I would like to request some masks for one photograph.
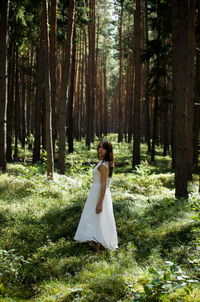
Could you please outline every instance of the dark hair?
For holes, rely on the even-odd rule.
[[[109,164],[109,177],[112,177],[113,172],[114,168],[114,164],[113,149],[112,145],[109,141],[105,140],[106,141],[101,141],[98,146],[97,148],[97,152],[101,144],[104,150],[105,149],[107,151],[103,160],[103,161],[107,161]],[[99,159],[99,156],[98,157]]]

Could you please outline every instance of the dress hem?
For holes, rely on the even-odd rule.
[[[85,239],[76,239],[74,236],[74,240],[81,243],[84,242],[90,241],[99,242],[104,248],[109,249],[113,251],[117,249],[118,247],[118,245],[114,247],[110,248],[112,247],[106,246],[105,247],[105,243],[104,245],[101,241],[98,240],[94,237],[89,238]]]

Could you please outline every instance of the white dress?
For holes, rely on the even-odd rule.
[[[109,171],[109,167],[108,163],[101,160],[92,171],[93,175],[93,182],[88,195],[81,217],[74,239],[79,242],[91,241],[100,242],[104,247],[109,249],[114,250],[118,247],[118,241],[117,237],[116,226],[113,212],[113,208],[110,190],[110,177],[107,178],[106,190],[102,205],[102,211],[100,214],[96,214],[96,206],[98,202],[100,196],[101,184],[101,179],[100,172],[98,169],[99,166],[103,164]]]

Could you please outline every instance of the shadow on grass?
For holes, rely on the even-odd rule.
[[[87,243],[76,243],[73,239],[81,214],[85,198],[80,198],[76,203],[65,207],[52,209],[43,215],[41,219],[25,217],[12,226],[10,237],[6,239],[19,251],[21,250],[21,254],[29,257],[29,263],[25,264],[23,269],[24,283],[30,284],[54,277],[59,278],[65,275],[66,272],[72,276],[81,271],[86,267],[89,262],[93,263],[106,256],[104,254],[98,255],[93,252]],[[185,245],[192,240],[192,230],[194,223],[183,224],[178,230],[171,230],[162,236],[155,232],[157,226],[159,231],[159,226],[167,220],[169,221],[181,216],[175,201],[171,200],[161,199],[148,206],[141,212],[138,210],[134,212],[134,207],[132,203],[124,204],[122,201],[114,203],[114,209],[118,226],[120,246],[119,253],[121,248],[126,250],[126,246],[125,241],[132,241],[136,248],[133,256],[140,264],[148,258],[155,247],[159,247],[164,257],[166,253],[173,249],[177,245]],[[149,238],[146,236],[159,213],[161,216],[154,226],[154,231]],[[161,213],[166,206],[166,202],[168,202],[168,210],[174,208],[173,215],[167,216],[165,212]],[[133,237],[133,240],[127,239],[127,235]],[[180,208],[185,206],[180,204]]]
[[[62,237],[64,237],[67,239],[72,240],[79,222],[83,206],[84,201],[85,203],[85,199],[84,197],[81,201],[80,198],[78,202],[76,205],[68,206],[65,207],[60,209],[58,207],[53,209],[48,212],[42,217],[41,222],[47,224],[48,226],[49,232],[49,236],[51,240],[55,241]]]
[[[3,185],[0,184],[0,198],[1,200],[5,200],[9,203],[15,203],[16,201],[19,202],[23,199],[28,197],[32,195],[33,194],[32,190],[36,187],[33,184],[29,183],[18,183],[6,182],[8,183],[3,183]]]
[[[177,230],[172,230],[165,235],[166,236],[159,237],[159,236],[147,238],[134,238],[133,241],[135,245],[137,248],[135,255],[136,259],[136,261],[141,262],[140,263],[146,260],[151,254],[153,249],[157,247],[159,248],[161,255],[163,258],[168,257],[173,258],[176,256],[171,253],[172,251],[175,247],[186,246],[194,240],[193,228],[199,226],[200,224],[200,223],[194,222],[193,223],[186,225],[182,226],[182,228]]]
[[[125,205],[123,206],[117,203],[114,208],[116,212],[116,217],[123,220],[123,224],[118,225],[118,233],[120,241],[120,245],[123,247],[129,242],[133,242],[136,248],[136,260],[140,262],[148,258],[154,248],[158,247],[163,253],[163,257],[175,247],[182,245],[186,245],[194,239],[194,234],[192,229],[200,224],[183,216],[190,210],[187,204],[180,200],[176,200],[175,198],[165,198],[163,199],[155,200],[140,213],[139,211],[133,213],[129,207]],[[119,215],[122,210],[121,216]]]

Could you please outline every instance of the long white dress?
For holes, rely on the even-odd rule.
[[[74,239],[79,242],[91,241],[100,242],[104,247],[109,249],[114,250],[118,247],[118,243],[116,227],[113,211],[113,207],[112,202],[110,190],[110,183],[111,179],[107,176],[106,190],[102,205],[102,211],[100,214],[96,214],[96,206],[98,202],[100,196],[101,184],[101,177],[100,172],[98,169],[100,165],[104,165],[109,171],[109,167],[108,162],[101,160],[92,171],[93,175],[93,182],[88,195],[80,220]]]

